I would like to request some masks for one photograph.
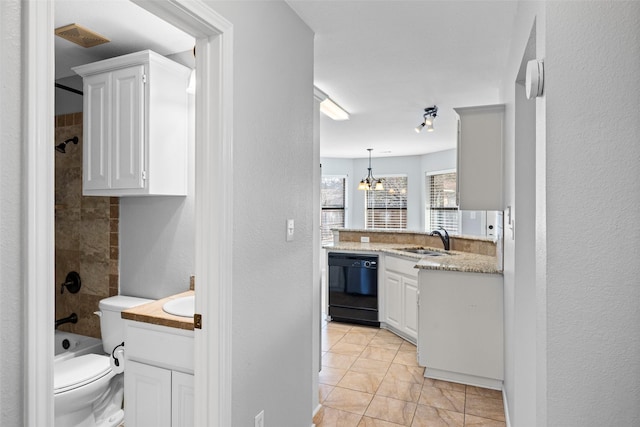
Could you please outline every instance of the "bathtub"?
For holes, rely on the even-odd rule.
[[[81,355],[92,353],[97,354],[104,354],[102,342],[100,339],[67,332],[57,331],[56,329],[54,338],[55,346],[55,353],[54,362],[57,362],[80,356]]]

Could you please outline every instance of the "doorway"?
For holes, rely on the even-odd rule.
[[[203,328],[195,333],[196,356],[195,365],[196,381],[195,422],[199,425],[225,426],[231,424],[230,389],[231,324],[227,321],[230,317],[232,206],[229,202],[232,189],[231,173],[232,131],[232,25],[205,4],[176,0],[149,1],[135,0],[136,4],[196,38],[198,81],[196,93],[196,235],[196,268],[197,286],[196,311],[203,314]],[[26,2],[24,10],[25,44],[25,109],[26,169],[27,253],[26,308],[28,313],[25,346],[27,352],[25,391],[25,426],[53,425],[53,296],[51,292],[53,276],[53,210],[53,156],[51,148],[54,110],[53,89],[53,2]]]

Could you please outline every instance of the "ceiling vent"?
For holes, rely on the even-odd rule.
[[[60,37],[83,47],[88,48],[110,42],[110,40],[80,25],[74,23],[55,29],[55,34]]]

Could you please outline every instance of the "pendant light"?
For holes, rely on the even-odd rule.
[[[367,177],[361,180],[358,187],[358,190],[384,190],[383,183],[383,179],[378,179],[374,177],[372,173],[371,160],[371,153],[373,150],[372,148],[368,148],[369,156],[369,162],[368,173]]]

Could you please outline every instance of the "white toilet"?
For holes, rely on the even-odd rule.
[[[118,427],[125,417],[122,408],[124,383],[122,374],[116,374],[111,367],[112,351],[124,341],[124,323],[120,316],[122,310],[150,302],[151,300],[120,295],[100,300],[99,308],[100,323],[104,354],[88,354],[58,362],[54,365],[54,391],[55,427]]]

